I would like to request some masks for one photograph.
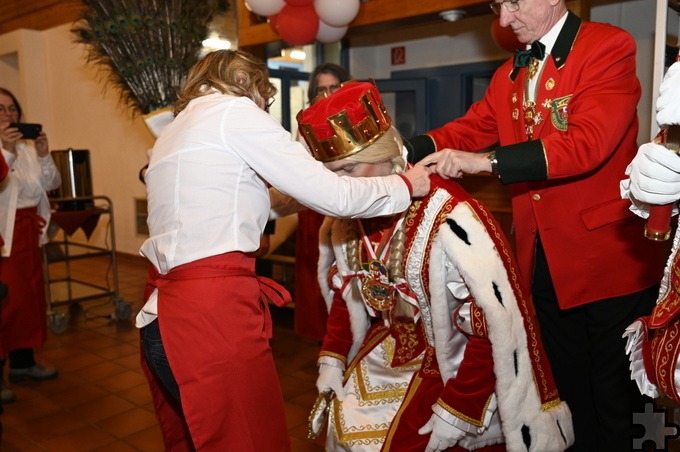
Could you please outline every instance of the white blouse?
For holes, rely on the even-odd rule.
[[[361,178],[339,177],[313,158],[277,121],[247,98],[214,93],[193,100],[163,131],[152,151],[146,178],[150,238],[142,244],[141,253],[151,261],[162,275],[177,266],[200,259],[232,251],[253,252],[259,247],[260,237],[270,212],[270,200],[265,181],[285,194],[297,199],[303,204],[322,213],[338,217],[371,217],[391,214],[405,210],[411,204],[407,185],[396,175],[383,178]]]
[[[145,176],[147,190],[149,238],[142,245],[140,253],[148,258],[162,275],[179,265],[232,251],[252,252],[258,249],[263,229],[270,216],[270,198],[265,181],[283,193],[324,214],[339,217],[372,217],[392,214],[406,210],[411,202],[407,184],[397,175],[378,178],[339,177],[313,158],[277,121],[248,98],[231,96],[215,92],[195,99],[163,130],[151,153],[150,163]],[[143,310],[152,317],[138,320],[138,327],[151,321],[156,313],[154,293]]]
[[[0,184],[0,231],[5,243],[2,249],[2,256],[9,256],[11,252],[16,210],[22,208],[37,207],[39,216],[46,220],[46,224],[42,229],[41,244],[47,243],[46,233],[51,211],[47,195],[47,191],[58,188],[61,183],[61,177],[51,155],[43,157],[38,156],[32,140],[21,140],[16,143],[16,155],[2,148],[3,155],[9,167],[8,175]]]

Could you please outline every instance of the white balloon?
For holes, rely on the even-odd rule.
[[[314,0],[314,7],[320,19],[328,25],[335,27],[341,27],[349,24],[355,18],[359,11],[360,5],[360,0]]]
[[[346,34],[348,27],[346,26],[338,27],[334,27],[327,24],[320,20],[319,23],[319,29],[315,38],[317,42],[324,43],[331,43],[335,42],[339,40]]]
[[[245,5],[249,10],[255,14],[260,16],[267,17],[275,15],[279,13],[285,4],[285,0],[245,0]]]

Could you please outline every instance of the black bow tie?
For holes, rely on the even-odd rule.
[[[533,42],[530,49],[524,50],[516,50],[514,57],[514,67],[524,67],[528,66],[532,58],[537,58],[535,59],[542,60],[545,56],[545,45],[538,40]]]

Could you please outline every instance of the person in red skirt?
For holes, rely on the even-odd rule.
[[[328,309],[321,294],[317,279],[317,264],[319,256],[318,248],[319,230],[324,220],[324,215],[309,209],[298,212],[298,223],[296,233],[296,242],[295,287],[293,298],[295,304],[294,317],[294,330],[296,334],[309,339],[321,341],[325,334]],[[307,96],[311,105],[315,98],[321,98],[331,95],[340,88],[341,84],[351,79],[350,74],[341,66],[331,63],[325,63],[316,67],[310,76]]]
[[[47,325],[43,262],[41,247],[47,240],[47,228],[50,218],[50,207],[46,192],[58,188],[61,183],[60,174],[50,154],[47,136],[44,131],[34,140],[23,139],[22,133],[10,124],[21,122],[22,110],[14,95],[4,88],[0,88],[0,138],[3,156],[9,168],[9,173],[0,186],[0,233],[4,240],[0,262],[0,279],[8,285],[9,292],[1,307],[0,344],[2,356],[9,358],[9,379],[13,384],[27,379],[42,380],[58,377],[57,369],[44,367],[36,363],[33,349],[42,346],[47,338]],[[13,392],[0,383],[1,397],[5,404],[15,399]],[[4,358],[1,362],[4,368]]]
[[[273,218],[268,184],[305,205],[325,214],[344,217],[387,215],[405,210],[414,196],[424,196],[429,190],[429,170],[421,165],[404,174],[366,180],[338,177],[317,161],[267,111],[277,90],[269,80],[266,63],[240,50],[221,50],[210,53],[191,68],[174,108],[176,117],[162,132],[154,145],[145,177],[149,211],[148,220],[150,235],[140,250],[152,264],[147,284],[146,301],[135,322],[141,328],[142,366],[148,378],[166,449],[175,451],[194,450],[269,452],[290,450],[283,400],[270,345],[272,323],[268,308],[270,301],[280,306],[290,301],[290,296],[279,284],[255,274],[255,257],[266,222]]]

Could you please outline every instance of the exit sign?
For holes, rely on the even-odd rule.
[[[400,46],[391,48],[391,65],[400,65],[406,63],[405,46]]]

